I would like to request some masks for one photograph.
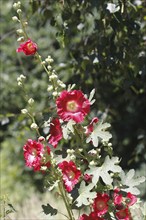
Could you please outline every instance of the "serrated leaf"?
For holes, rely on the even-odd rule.
[[[96,167],[90,166],[90,168],[86,173],[93,176],[92,181],[93,184],[96,185],[100,177],[101,177],[104,183],[108,185],[111,185],[113,181],[113,180],[110,174],[109,175],[109,171],[113,172],[113,173],[117,172],[121,172],[121,167],[116,164],[120,162],[119,161],[118,157],[112,157],[110,160],[109,156],[106,156],[105,161],[101,167]]]
[[[94,186],[94,184],[92,183],[86,186],[84,181],[83,181],[80,186],[79,191],[79,196],[76,201],[77,201],[77,207],[79,207],[83,205],[89,205],[91,201],[92,198],[93,200],[96,196],[96,192],[90,192],[90,191]]]
[[[62,130],[64,139],[67,140],[69,136],[70,133],[74,133],[74,130],[73,125],[77,123],[76,122],[72,120],[68,120],[70,121],[65,125],[62,126]]]
[[[48,204],[46,205],[42,205],[43,211],[46,215],[50,214],[52,216],[57,214],[57,209],[55,209],[51,206]]]
[[[94,127],[93,131],[86,140],[86,143],[89,143],[91,140],[93,144],[96,148],[98,146],[99,140],[100,139],[105,142],[106,142],[110,141],[108,140],[113,136],[107,131],[104,130],[106,129],[111,126],[110,125],[109,123],[104,123],[101,122],[97,123]]]
[[[140,177],[138,177],[134,178],[135,174],[135,170],[133,169],[129,170],[129,171],[126,175],[125,173],[122,169],[122,172],[120,174],[121,179],[121,183],[125,186],[127,186],[127,188],[121,189],[126,192],[131,192],[131,193],[136,195],[140,194],[140,192],[138,188],[134,186],[138,186],[141,182],[142,183],[146,181],[146,178],[144,176]]]

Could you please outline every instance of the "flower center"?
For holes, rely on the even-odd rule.
[[[32,43],[28,43],[27,46],[29,50],[33,50],[34,48]]]
[[[127,216],[125,210],[121,210],[118,214],[120,214],[118,216],[123,219],[124,218]]]
[[[96,204],[96,206],[98,210],[104,210],[102,209],[106,208],[106,206],[105,202],[100,200],[101,201],[97,201]]]
[[[75,173],[72,171],[71,170],[68,174],[68,176],[69,180],[73,180],[75,176]]]
[[[70,101],[68,102],[67,103],[67,110],[72,112],[76,112],[78,108],[78,106],[76,102],[74,101]]]

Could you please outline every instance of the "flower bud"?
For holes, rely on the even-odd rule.
[[[21,5],[21,4],[20,0],[19,2],[13,4],[13,8],[15,9],[19,9]]]
[[[13,16],[12,19],[14,21],[19,21],[18,17],[17,16]]]
[[[32,129],[37,129],[38,127],[39,126],[35,123],[32,123],[31,126]]]
[[[18,35],[19,33],[20,35],[25,33],[23,31],[22,29],[19,29],[16,31]]]
[[[49,92],[53,90],[53,86],[51,84],[49,87],[48,85],[47,91]]]
[[[28,112],[28,110],[26,109],[22,109],[21,112],[23,114],[27,114]]]
[[[24,37],[21,37],[17,39],[17,42],[23,42],[24,41]]]
[[[53,74],[48,78],[51,80],[57,79],[59,77],[55,74]]]
[[[26,75],[25,77],[22,73],[20,76],[20,78],[21,80],[26,79]]]
[[[108,147],[111,147],[112,145],[112,143],[108,143]]]
[[[26,21],[22,24],[25,26],[29,25],[28,24],[28,22]]]
[[[18,14],[21,14],[23,12],[21,11],[23,10],[19,9],[17,11]]]
[[[41,135],[38,139],[39,142],[41,142],[45,141],[45,138],[42,136]]]
[[[75,160],[76,156],[75,155],[71,155],[70,158],[71,160]]]
[[[48,64],[47,68],[49,71],[53,68],[49,65]]]
[[[18,86],[22,86],[22,82],[19,81],[18,84]]]
[[[29,104],[33,104],[34,103],[34,99],[32,98],[31,97],[28,101]]]
[[[55,91],[51,94],[55,97],[59,94],[57,93],[59,92]]]

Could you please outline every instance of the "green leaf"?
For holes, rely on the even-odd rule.
[[[93,176],[92,181],[94,185],[96,185],[100,177],[101,177],[104,183],[108,185],[111,185],[113,181],[113,180],[109,172],[109,171],[116,172],[121,172],[121,167],[116,164],[120,162],[119,161],[118,157],[112,157],[110,160],[109,156],[106,156],[105,161],[101,167],[96,167],[90,166],[90,168],[86,173]]]
[[[46,215],[50,214],[52,216],[57,214],[57,209],[55,209],[51,206],[48,204],[46,205],[42,205],[43,211]]]
[[[110,125],[109,123],[102,123],[102,121],[98,123],[94,126],[94,130],[93,131],[89,136],[86,141],[88,144],[91,140],[93,144],[96,148],[97,147],[99,142],[99,137],[102,141],[106,142],[110,141],[108,140],[113,136],[107,131],[104,130],[106,129],[111,126]]]
[[[122,190],[126,192],[130,192],[136,195],[140,194],[140,191],[134,186],[138,186],[141,182],[142,183],[146,181],[146,178],[144,176],[140,177],[138,177],[134,178],[135,174],[135,170],[133,169],[129,170],[129,171],[126,175],[125,173],[122,169],[122,172],[120,174],[121,179],[121,183],[125,186],[127,186],[126,188],[122,189]]]
[[[77,201],[77,207],[79,207],[83,205],[89,205],[92,199],[94,199],[96,196],[96,192],[90,192],[90,191],[94,186],[94,184],[92,183],[87,186],[86,186],[84,181],[83,181],[80,186],[79,192],[79,196],[76,201]]]

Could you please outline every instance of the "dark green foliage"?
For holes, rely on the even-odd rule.
[[[87,94],[94,88],[96,89],[96,102],[92,107],[92,115],[100,117],[107,111],[107,116],[106,120],[112,124],[111,131],[113,135],[113,143],[115,155],[122,157],[121,163],[124,169],[132,167],[139,168],[146,158],[145,150],[146,136],[146,63],[145,40],[146,6],[144,0],[141,6],[133,5],[135,1],[114,0],[114,4],[119,4],[120,10],[113,14],[107,10],[107,4],[112,1],[94,0],[87,1],[85,0],[31,0],[27,1],[22,1],[23,7],[23,16],[28,18],[29,25],[27,29],[29,37],[38,44],[39,52],[43,58],[51,54],[55,62],[54,67],[62,80],[67,84],[71,84],[76,83],[76,89],[80,89]],[[25,85],[28,93],[35,100],[35,104],[34,108],[38,123],[41,123],[52,115],[50,108],[50,99],[47,92],[48,78],[42,69],[33,57],[26,57],[22,54],[16,54],[16,48],[20,45],[16,42],[17,36],[15,29],[20,26],[10,19],[16,14],[12,8],[13,1],[7,0],[3,0],[2,8],[1,27],[2,36],[1,41],[1,78],[2,82],[0,86],[1,110],[0,114],[1,126],[0,138],[1,142],[1,151],[3,159],[2,170],[2,177],[4,174],[8,177],[3,179],[4,190],[8,187],[10,192],[13,191],[13,183],[17,181],[16,188],[26,183],[24,188],[33,183],[42,191],[41,185],[42,174],[33,173],[33,180],[29,177],[28,173],[32,176],[32,172],[25,172],[22,147],[28,138],[36,139],[36,135],[27,126],[31,124],[31,121],[20,114],[21,109],[26,108],[27,104],[24,98],[24,94],[17,85],[17,78],[21,73],[27,76]]]
[[[44,205],[42,205],[43,212],[47,215],[50,214],[52,216],[57,214],[57,209],[54,209],[51,205],[47,204],[46,206]]]

